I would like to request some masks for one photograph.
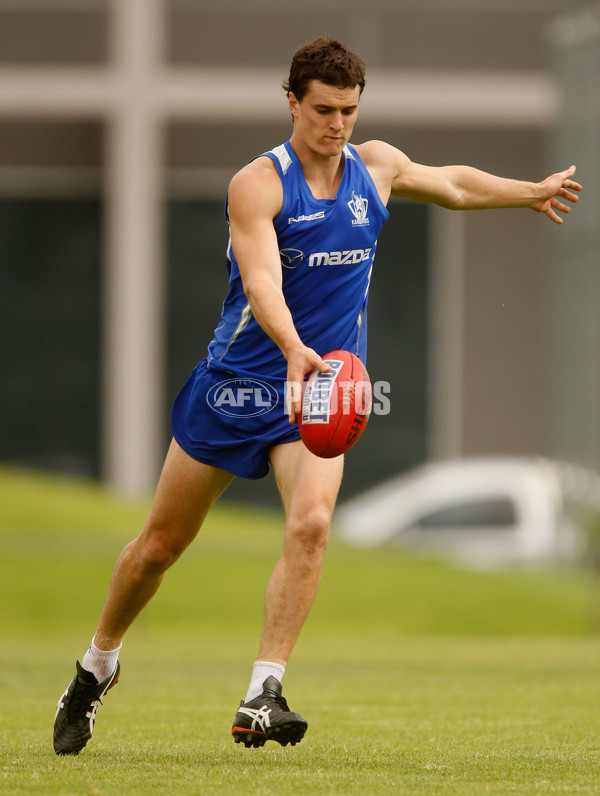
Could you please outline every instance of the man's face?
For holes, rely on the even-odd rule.
[[[314,80],[309,83],[305,96],[299,101],[291,91],[289,95],[290,110],[294,118],[294,138],[319,155],[332,156],[340,154],[350,138],[357,117],[360,88],[342,89]]]

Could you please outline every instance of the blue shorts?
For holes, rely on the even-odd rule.
[[[209,370],[206,360],[202,360],[194,370],[175,399],[171,415],[171,424],[174,438],[183,450],[195,459],[248,479],[258,479],[266,476],[269,470],[269,449],[275,445],[300,439],[298,426],[290,424],[285,408],[285,384],[252,378],[238,378],[230,373]]]

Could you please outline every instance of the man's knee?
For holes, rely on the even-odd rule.
[[[162,574],[177,560],[185,549],[186,545],[177,543],[177,537],[164,530],[160,531],[156,530],[151,533],[143,532],[136,541],[138,559],[142,576]]]
[[[291,542],[300,547],[307,553],[320,552],[326,547],[329,536],[331,513],[327,508],[316,507],[300,516],[290,519],[287,530],[287,539]]]

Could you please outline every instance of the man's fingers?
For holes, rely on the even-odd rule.
[[[579,198],[577,195],[572,193],[563,186],[557,194],[567,199],[572,202],[578,202]]]
[[[546,212],[550,219],[553,221],[558,224],[562,224],[563,223],[563,219],[551,208],[550,206]]]
[[[563,203],[556,199],[552,202],[553,207],[554,207],[559,210],[566,213],[570,213],[571,209],[569,206]]]
[[[288,379],[286,385],[286,410],[291,424],[294,424],[301,413],[302,395],[302,390],[305,376],[312,371],[316,370],[322,373],[327,373],[331,371],[331,366],[319,356],[316,352],[311,349],[306,348],[301,356],[288,360]]]
[[[286,395],[287,411],[290,424],[294,424],[296,421],[296,416],[301,412],[302,387],[302,383],[296,380],[292,380],[288,379],[286,386]]]

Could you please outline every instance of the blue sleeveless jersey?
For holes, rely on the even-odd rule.
[[[274,221],[281,257],[284,297],[302,342],[322,356],[331,350],[344,349],[353,352],[366,362],[367,325],[367,300],[378,234],[389,215],[377,192],[372,179],[355,149],[348,144],[344,149],[344,173],[335,199],[315,199],[306,183],[301,164],[288,141],[263,155],[273,159],[283,185],[283,206]],[[270,381],[286,380],[287,364],[279,348],[260,327],[253,316],[244,292],[238,266],[230,242],[227,253],[229,277],[229,290],[223,306],[222,319],[208,348],[208,366],[210,370],[229,372],[241,377],[261,377]]]

